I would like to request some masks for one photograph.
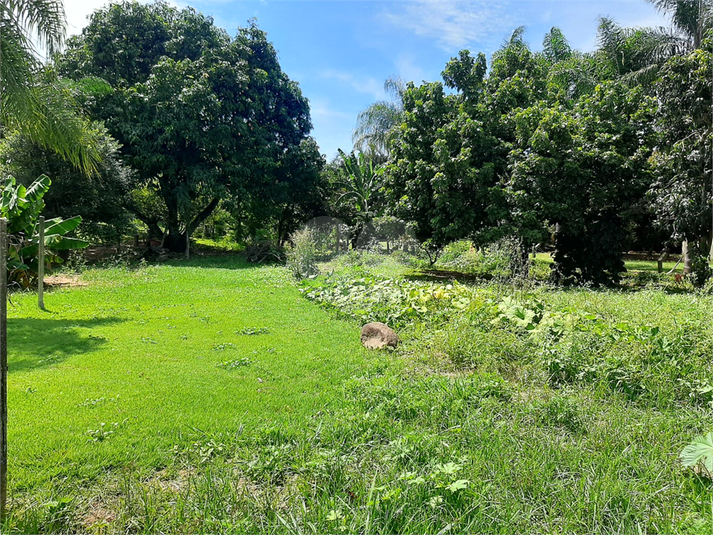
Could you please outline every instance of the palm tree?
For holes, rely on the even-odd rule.
[[[34,142],[54,150],[85,171],[91,171],[99,158],[98,152],[88,138],[86,121],[81,117],[72,101],[69,91],[61,85],[57,79],[48,72],[43,72],[44,66],[38,58],[39,53],[34,43],[46,50],[49,55],[56,53],[64,42],[66,21],[61,0],[1,0],[0,5],[0,120],[4,127],[20,131]]]
[[[661,65],[672,56],[686,53],[688,41],[673,29],[660,27],[656,28],[627,28],[619,26],[616,22],[609,18],[600,18],[598,32],[599,54],[605,58],[609,71],[608,75],[634,84],[651,82],[655,79]]]
[[[354,149],[368,156],[375,161],[382,162],[387,160],[389,155],[388,145],[393,133],[393,128],[400,123],[403,117],[403,97],[406,87],[401,78],[394,77],[386,80],[384,84],[385,93],[392,95],[392,100],[384,100],[376,102],[359,113],[357,117],[357,125],[353,133],[353,139]]]
[[[670,16],[673,27],[688,41],[687,52],[701,47],[702,41],[706,31],[711,28],[713,21],[713,0],[646,0],[655,6],[658,11]]]
[[[598,32],[599,50],[609,60],[614,76],[633,83],[646,83],[654,80],[662,64],[675,55],[687,54],[701,46],[704,35],[713,25],[713,0],[647,0],[660,12],[669,16],[672,24],[670,28],[661,27],[655,28],[623,28],[608,18],[601,18]]]

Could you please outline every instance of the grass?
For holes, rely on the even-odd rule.
[[[446,287],[446,282],[406,281],[414,265],[406,258],[349,254],[320,267],[342,286],[321,306],[303,297],[284,267],[251,267],[232,256],[126,269],[89,270],[80,278],[87,286],[52,291],[45,298],[50,312],[38,312],[34,294],[13,295],[10,330],[10,463],[11,515],[2,532],[205,533],[449,533],[464,532],[699,533],[713,530],[712,481],[680,466],[677,453],[695,436],[710,430],[713,332],[710,323],[712,297],[691,293],[667,294],[659,290],[625,291],[562,290],[489,283]],[[358,342],[359,320],[365,314],[401,318],[402,346],[394,353],[367,353]],[[398,280],[376,295],[372,285],[386,277]],[[327,285],[325,277],[305,283],[308,290]]]
[[[171,464],[175,445],[184,449],[203,436],[233,435],[268,426],[300,426],[306,418],[331,405],[337,384],[354,374],[371,356],[362,351],[355,326],[331,318],[326,312],[306,304],[281,268],[250,268],[234,257],[211,260],[210,264],[148,266],[136,270],[116,269],[89,271],[81,278],[89,286],[53,291],[46,296],[47,312],[38,311],[34,294],[13,295],[9,324],[10,489],[15,497],[41,489],[50,494],[67,492],[112,470],[123,471],[134,466],[139,474]]]

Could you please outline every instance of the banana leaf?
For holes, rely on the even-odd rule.
[[[60,235],[62,236],[70,232],[78,227],[82,220],[81,216],[76,216],[68,219],[56,218],[45,221],[45,236],[55,235]],[[37,228],[36,232],[38,232]]]

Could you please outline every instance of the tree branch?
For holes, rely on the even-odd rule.
[[[199,225],[205,221],[212,213],[218,205],[220,201],[220,198],[214,198],[191,222],[188,226],[186,230],[189,236],[191,235]]]

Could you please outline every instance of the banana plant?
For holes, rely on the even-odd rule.
[[[44,207],[43,198],[52,183],[46,175],[42,175],[28,187],[16,183],[15,177],[6,177],[0,197],[0,216],[8,220],[9,249],[8,254],[8,280],[16,283],[25,288],[33,286],[37,281],[39,240],[39,217]],[[68,219],[56,218],[45,221],[45,229],[44,238],[46,270],[64,261],[56,252],[88,247],[89,243],[83,240],[66,236],[81,224],[81,216],[76,216]]]
[[[351,202],[357,212],[357,218],[366,223],[370,223],[375,215],[373,208],[374,201],[382,185],[381,180],[382,170],[362,153],[348,155],[338,148],[345,169],[344,178],[338,185],[345,190],[336,201],[338,205],[347,202]]]

